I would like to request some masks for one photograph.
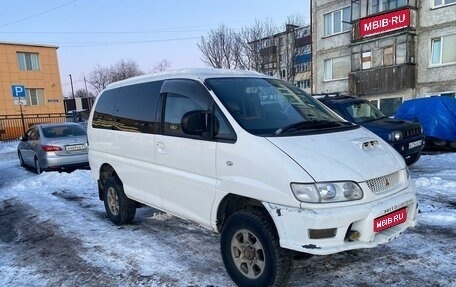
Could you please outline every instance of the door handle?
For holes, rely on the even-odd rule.
[[[158,142],[156,143],[157,151],[157,152],[162,154],[166,154],[166,145],[162,142]]]

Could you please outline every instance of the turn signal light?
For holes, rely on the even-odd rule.
[[[62,150],[59,146],[47,145],[42,145],[41,147],[44,151],[49,152],[56,151],[60,151]]]

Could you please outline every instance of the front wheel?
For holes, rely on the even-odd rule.
[[[20,164],[22,167],[25,167],[25,162],[24,162],[22,154],[20,150],[18,150],[18,156]]]
[[[293,253],[280,247],[277,233],[272,222],[266,213],[260,210],[252,209],[247,209],[236,212],[228,218],[223,228],[221,236],[221,247],[222,257],[227,271],[234,282],[239,286],[284,286],[291,270],[293,261],[292,258]]]
[[[107,214],[109,218],[114,224],[118,225],[127,224],[132,222],[135,216],[136,211],[135,202],[127,197],[124,192],[122,184],[118,179],[111,177],[106,179],[104,186],[104,203]]]
[[[38,158],[36,156],[34,160],[35,164],[35,169],[37,174],[41,174],[43,171],[39,162]]]
[[[415,163],[420,159],[420,155],[422,154],[418,153],[413,155],[412,156],[405,160],[405,161],[407,165],[411,165]]]

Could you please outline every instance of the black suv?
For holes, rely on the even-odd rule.
[[[425,143],[425,138],[422,127],[419,123],[395,119],[386,117],[383,113],[367,100],[354,97],[344,96],[326,96],[324,97],[317,97],[320,101],[330,108],[346,120],[360,125],[368,129],[383,139],[396,149],[404,158],[408,166],[418,161]]]

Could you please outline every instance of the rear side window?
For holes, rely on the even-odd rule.
[[[114,114],[115,122],[112,129],[125,131],[147,133],[155,133],[159,126],[156,122],[156,118],[162,81],[157,81],[133,85],[120,88],[115,108]]]
[[[100,97],[97,103],[93,118],[92,125],[95,128],[118,130],[123,131],[147,133],[154,133],[158,130],[159,126],[156,122],[157,109],[160,96],[160,92],[163,81],[155,81],[127,86],[105,91]]]
[[[117,98],[118,93],[118,89],[114,89],[110,90],[106,90],[100,95],[96,105],[92,121],[92,127],[102,129],[112,129],[114,109]]]

